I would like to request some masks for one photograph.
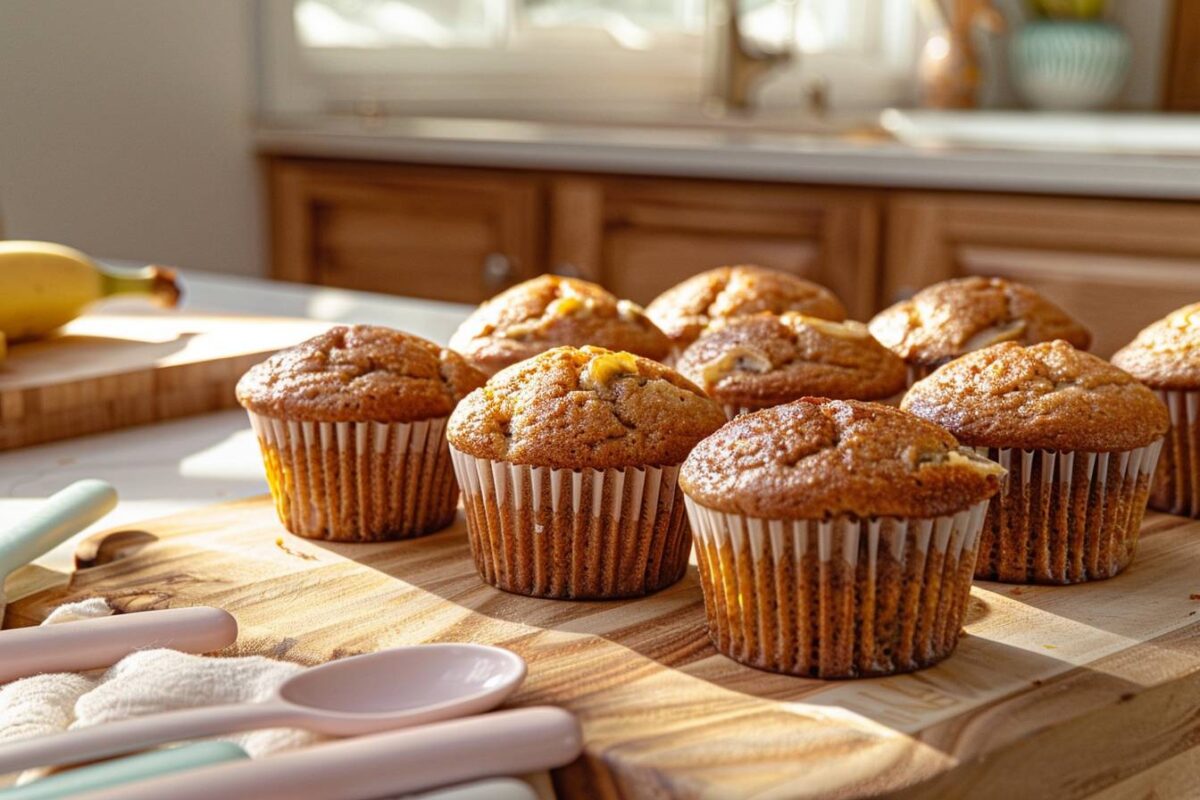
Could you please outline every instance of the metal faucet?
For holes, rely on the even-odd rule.
[[[745,40],[740,31],[740,0],[709,0],[704,56],[706,89],[704,102],[705,110],[719,114],[748,111],[752,105],[754,87],[766,73],[793,60],[793,50],[789,47],[774,51],[768,51]]]

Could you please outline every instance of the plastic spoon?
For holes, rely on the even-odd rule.
[[[104,481],[89,479],[79,481],[54,494],[41,504],[33,514],[10,527],[0,531],[0,625],[2,625],[6,601],[3,589],[4,583],[10,573],[41,556],[105,515],[115,507],[118,495],[111,485]]]
[[[545,706],[509,710],[314,746],[261,759],[213,766],[80,796],[77,800],[211,800],[218,798],[253,798],[257,800],[368,800],[399,795],[485,777],[527,773],[564,766],[576,759],[582,750],[582,735],[574,716],[563,709]]]
[[[42,626],[0,631],[0,683],[40,673],[78,671],[110,666],[125,656],[140,649],[162,647],[198,654],[213,652],[237,641],[237,621],[225,610],[209,607],[153,610]]]
[[[301,728],[331,736],[353,736],[412,726],[487,711],[502,702],[523,680],[526,666],[520,656],[500,648],[471,644],[431,644],[396,648],[335,661],[303,671],[284,682],[271,699],[258,703],[215,706],[150,715],[16,742],[0,747],[0,774],[36,766],[68,764],[131,752],[155,745],[246,730],[281,727]]]

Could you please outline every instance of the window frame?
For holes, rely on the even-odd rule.
[[[419,115],[534,116],[566,119],[615,115],[669,115],[696,108],[703,96],[703,36],[686,34],[655,34],[660,46],[641,51],[601,46],[587,49],[587,58],[580,58],[581,39],[603,40],[601,31],[524,35],[504,48],[304,48],[294,30],[293,0],[256,0],[261,109],[269,114],[355,113],[365,111]],[[883,10],[867,52],[800,52],[794,62],[764,82],[759,105],[782,108],[798,106],[806,84],[819,75],[829,83],[836,107],[862,108],[886,105],[904,96],[916,53],[916,21],[909,0],[876,0]]]

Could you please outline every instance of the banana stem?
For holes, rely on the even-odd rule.
[[[140,270],[120,273],[101,271],[102,294],[106,296],[117,294],[148,294],[158,304],[165,307],[175,307],[178,303],[182,292],[173,269],[157,266],[149,266]]]

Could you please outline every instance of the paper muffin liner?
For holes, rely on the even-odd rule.
[[[306,538],[339,541],[380,541],[418,537],[446,527],[455,517],[458,493],[445,437],[446,417],[410,423],[343,422],[323,423],[280,419],[248,412],[262,452],[268,481],[280,519],[290,532]]]
[[[967,605],[987,500],[957,514],[923,519],[834,517],[827,520],[767,520],[713,510],[686,498],[697,554],[710,638],[721,653],[750,666],[788,674],[825,678],[845,678],[892,674],[927,667],[950,655],[957,643]]]
[[[1200,424],[1200,392],[1158,390],[1158,394],[1170,411],[1171,427],[1167,434],[1152,484],[1149,507],[1174,514],[1200,518]]]
[[[451,455],[463,494],[468,533],[476,568],[484,581],[502,590],[535,597],[562,599],[598,599],[643,596],[678,582],[686,572],[691,541],[677,480],[679,466],[595,470],[534,467],[472,457],[451,447]]]
[[[1015,583],[1069,584],[1112,577],[1128,566],[1134,555],[1151,483],[1163,439],[1130,451],[1106,453],[1067,451],[976,448],[977,452],[1002,465],[1007,471],[999,493],[992,499],[982,532],[976,578]]]

